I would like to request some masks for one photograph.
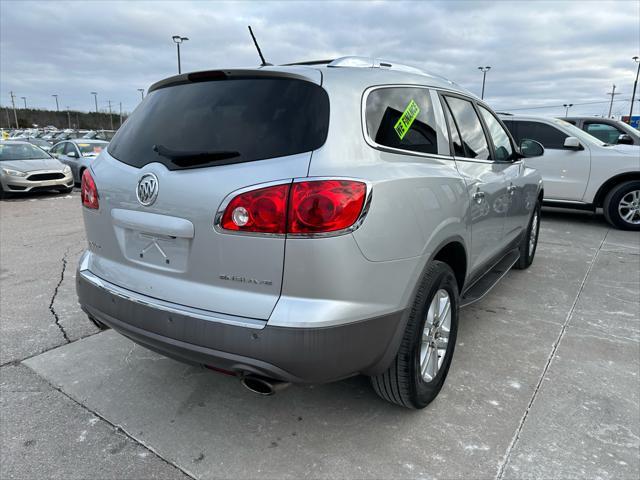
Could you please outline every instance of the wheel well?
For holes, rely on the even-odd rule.
[[[452,269],[454,271],[460,292],[462,292],[466,276],[467,266],[467,259],[465,247],[460,243],[455,241],[450,243],[449,243],[442,247],[435,256],[434,259],[448,264]]]
[[[629,172],[613,177],[605,182],[598,190],[594,198],[593,204],[597,207],[603,207],[604,199],[609,191],[615,186],[621,183],[632,180],[640,180],[640,172]]]

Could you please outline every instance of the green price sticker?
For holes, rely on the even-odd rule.
[[[399,119],[394,126],[394,129],[398,135],[401,140],[402,140],[410,128],[412,124],[418,115],[420,111],[420,109],[414,100],[411,100],[405,109],[403,113]]]

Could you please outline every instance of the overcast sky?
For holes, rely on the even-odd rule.
[[[74,2],[1,0],[0,5],[0,104],[10,105],[9,91],[14,91],[18,107],[26,96],[28,107],[55,109],[54,93],[59,95],[60,107],[87,111],[95,107],[90,91],[98,91],[99,109],[106,109],[108,100],[130,112],[140,99],[138,90],[177,72],[176,49],[170,37],[176,33],[190,38],[182,46],[182,71],[258,65],[258,58],[246,27],[252,25],[267,61],[275,64],[348,55],[374,56],[414,65],[449,78],[480,95],[482,75],[477,66],[489,64],[485,97],[496,110],[516,109],[570,103],[605,102],[573,107],[571,113],[603,115],[608,112],[607,94],[615,83],[620,94],[615,97],[614,114],[628,114],[636,66],[631,57],[640,54],[640,1],[549,1],[496,2],[463,1],[402,3],[396,2],[246,2],[92,1]],[[533,109],[526,112],[550,115],[563,114],[564,108]]]

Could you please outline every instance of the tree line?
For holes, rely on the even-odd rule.
[[[53,111],[49,110],[16,108],[15,113],[11,107],[2,107],[3,112],[0,118],[0,127],[5,128],[16,128],[16,117],[19,128],[33,128],[37,125],[40,128],[52,126],[62,129],[72,128],[73,129],[83,129],[92,130],[99,129],[116,130],[121,124],[121,119],[119,113],[114,112],[110,115],[109,113],[84,112],[76,111]],[[122,122],[126,120],[127,116],[123,113]]]

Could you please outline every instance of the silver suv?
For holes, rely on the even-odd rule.
[[[80,261],[76,284],[80,303],[91,318],[164,355],[240,377],[246,388],[267,395],[289,383],[329,382],[359,374],[370,375],[374,389],[383,398],[406,407],[421,408],[433,400],[443,385],[454,352],[459,308],[483,296],[511,267],[528,268],[536,251],[542,194],[542,178],[522,161],[524,154],[541,155],[543,146],[529,140],[519,147],[489,107],[451,82],[405,66],[358,57],[345,57],[335,61],[241,70],[217,70],[178,75],[156,83],[110,144],[82,175],[82,201],[89,248]]]

